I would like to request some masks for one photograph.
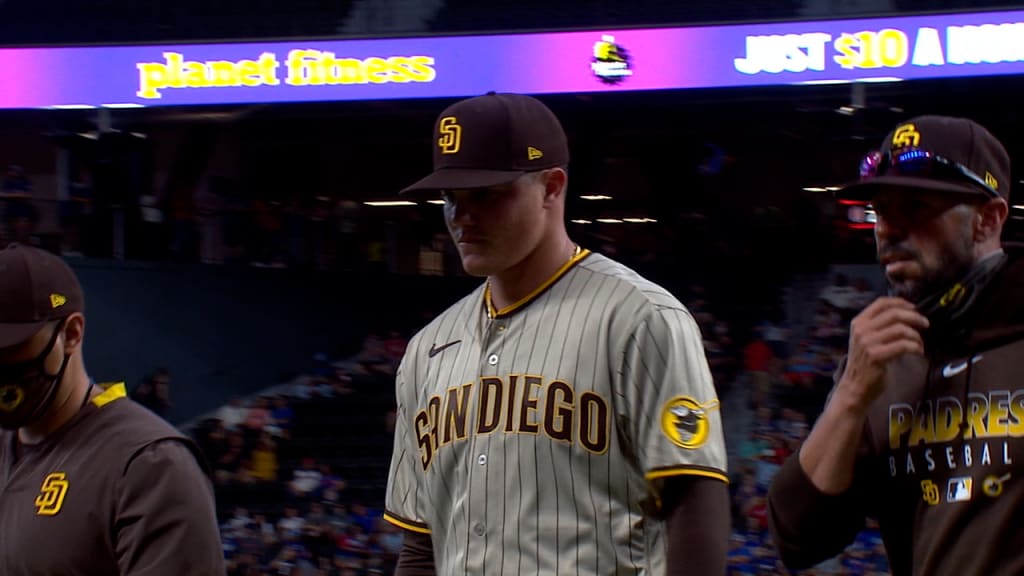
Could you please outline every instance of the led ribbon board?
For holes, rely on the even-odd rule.
[[[259,43],[105,46],[0,49],[0,108],[103,106],[152,106],[362,100],[473,96],[492,90],[535,94],[757,86],[787,84],[901,80],[1024,73],[1024,11],[700,27],[525,34]]]

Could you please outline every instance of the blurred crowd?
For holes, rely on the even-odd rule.
[[[846,349],[850,320],[876,296],[865,279],[851,280],[840,273],[818,296],[813,320],[802,326],[766,323],[758,327],[758,334],[743,350],[744,373],[742,379],[748,386],[749,406],[754,416],[748,434],[737,445],[728,447],[738,459],[737,469],[732,471],[733,533],[730,545],[730,575],[788,574],[773,549],[768,530],[767,492],[775,473],[788,457],[797,451],[824,407],[837,368]],[[806,576],[847,575],[888,575],[888,565],[877,524],[869,518],[856,541],[841,555],[801,574]]]
[[[393,428],[393,390],[381,385],[393,376],[408,339],[396,331],[383,336],[370,335],[358,356],[335,362],[323,354],[314,355],[313,364],[301,377],[248,398],[236,397],[200,423],[192,433],[212,465],[229,576],[364,576],[392,574],[402,542],[401,531],[381,519],[388,452],[381,441],[371,446],[378,462],[361,485],[349,478],[367,475],[364,464],[346,444],[370,442],[370,438],[389,439]],[[377,414],[370,414],[371,427],[358,434],[339,432],[331,426],[357,412],[372,412],[377,401]]]

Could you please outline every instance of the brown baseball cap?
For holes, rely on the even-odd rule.
[[[16,244],[0,250],[0,348],[12,346],[28,340],[48,323],[84,310],[84,298],[80,284],[75,274],[62,258],[39,248]]]
[[[946,116],[926,115],[913,118],[899,125],[886,136],[879,151],[881,157],[901,157],[919,160],[937,157],[942,170],[903,168],[897,164],[886,165],[872,173],[863,166],[860,180],[847,185],[837,194],[842,198],[868,200],[883,187],[908,188],[970,196],[994,196],[986,187],[1005,199],[1010,197],[1010,158],[1002,143],[984,127],[970,119]]]
[[[570,161],[566,134],[554,113],[538,99],[527,95],[490,92],[484,95],[462,100],[450,106],[441,113],[435,123],[433,145],[433,172],[401,192],[481,188],[511,182],[526,173],[566,165]]]

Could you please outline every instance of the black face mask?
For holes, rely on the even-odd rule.
[[[928,318],[930,323],[929,332],[959,328],[962,324],[968,312],[974,309],[978,296],[996,274],[1001,270],[1008,258],[1004,253],[986,259],[974,266],[965,277],[946,289],[923,299],[916,304],[920,313]]]
[[[64,325],[63,319],[56,327],[45,349],[34,359],[14,364],[0,365],[0,429],[14,430],[32,424],[48,411],[54,400],[68,363],[70,356],[65,355],[57,374],[47,374],[44,363],[51,352]]]

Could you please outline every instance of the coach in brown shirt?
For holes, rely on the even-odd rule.
[[[212,490],[197,448],[170,425],[126,397],[124,384],[94,386],[86,372],[82,352],[85,323],[83,294],[74,273],[58,256],[24,245],[0,250],[0,556],[0,574],[7,576],[223,576],[225,571]]]

